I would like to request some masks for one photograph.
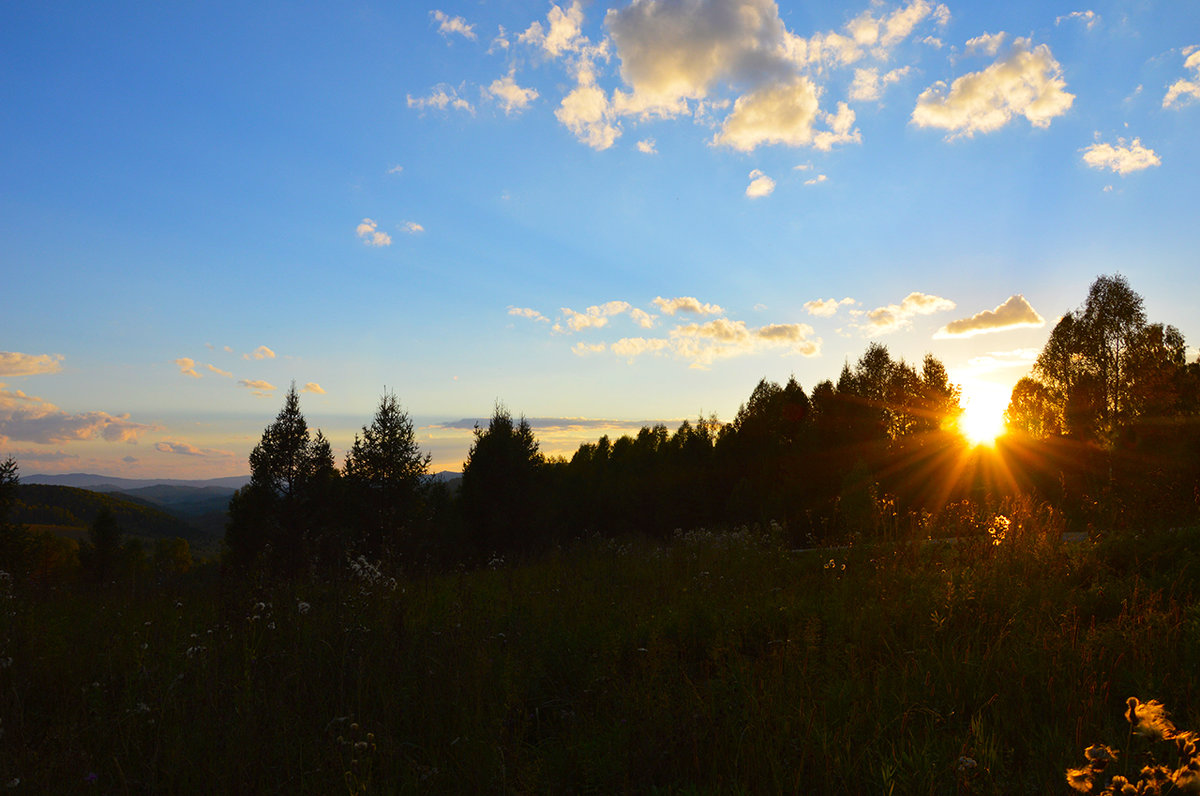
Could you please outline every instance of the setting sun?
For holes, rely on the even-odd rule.
[[[1008,396],[1004,390],[994,385],[972,385],[968,388],[964,384],[964,410],[959,422],[959,430],[972,445],[991,445],[1005,430],[1004,413],[1008,403]]]

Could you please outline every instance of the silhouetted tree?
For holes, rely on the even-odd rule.
[[[9,455],[0,465],[0,568],[11,568],[15,566],[20,553],[20,535],[19,530],[11,519],[16,499],[19,480],[19,468],[15,459]]]
[[[90,545],[85,555],[87,568],[92,579],[99,583],[107,582],[115,573],[121,557],[121,541],[122,531],[109,507],[103,506],[89,526],[88,537]]]
[[[345,462],[344,473],[349,495],[348,505],[352,506],[358,520],[364,552],[375,557],[401,538],[420,514],[431,456],[422,453],[416,441],[412,423],[393,393],[384,393],[371,425],[363,427],[361,437],[357,434]]]
[[[328,489],[337,476],[330,445],[319,430],[314,438],[300,409],[298,394],[293,383],[275,421],[265,429],[262,438],[250,454],[251,482],[233,495],[230,504],[225,541],[234,565],[246,566],[265,556],[269,565],[277,571],[288,574],[297,572],[304,566],[309,549],[324,530],[322,521],[327,515],[323,503],[329,499]]]
[[[460,494],[464,520],[481,554],[527,550],[542,541],[542,495],[540,491],[540,476],[544,461],[529,424],[523,416],[515,424],[509,411],[498,403],[487,428],[475,427],[473,442],[464,465]]]

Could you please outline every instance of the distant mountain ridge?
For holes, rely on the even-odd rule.
[[[240,488],[251,481],[249,475],[225,477],[212,479],[134,479],[89,473],[70,473],[66,474],[46,474],[20,475],[20,482],[24,484],[37,484],[74,487],[88,489],[95,491],[123,491],[163,485],[170,486],[200,488],[217,487],[232,490]]]

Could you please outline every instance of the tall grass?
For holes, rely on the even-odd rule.
[[[1196,581],[1200,531],[1065,546],[1054,516],[1024,505],[1007,507],[1005,528],[948,544],[901,539],[834,550],[790,552],[772,531],[680,533],[669,545],[587,538],[533,560],[468,572],[407,577],[358,563],[338,582],[233,583],[208,571],[144,593],[67,590],[30,594],[6,581],[0,629],[0,782],[31,792],[187,793],[660,792],[1062,793],[1064,772],[1093,740],[1122,737],[1121,709],[1128,694],[1150,695],[1176,707],[1200,704],[1200,617]],[[1183,709],[1177,719],[1196,726]]]

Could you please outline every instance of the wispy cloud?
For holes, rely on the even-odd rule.
[[[605,326],[608,322],[610,317],[631,310],[631,305],[626,301],[611,301],[604,304],[590,306],[583,312],[577,312],[569,308],[560,308],[567,327],[574,332],[589,328],[599,328]],[[564,331],[561,324],[555,324],[553,328],[557,331]]]
[[[1175,106],[1181,106],[1191,101],[1200,100],[1200,46],[1195,45],[1184,48],[1183,53],[1186,57],[1184,64],[1185,69],[1190,69],[1194,74],[1191,79],[1181,78],[1172,83],[1164,97],[1162,104],[1163,109]]]
[[[881,76],[878,67],[856,68],[854,79],[849,92],[849,98],[853,101],[878,101],[888,86],[897,83],[911,72],[911,66],[906,66],[888,71]]]
[[[1074,95],[1065,91],[1066,86],[1061,67],[1046,44],[1033,46],[1028,38],[1017,38],[1007,55],[981,71],[969,73],[958,78],[948,87],[939,81],[919,95],[911,120],[919,127],[934,127],[949,131],[949,138],[970,137],[979,132],[991,132],[1004,126],[1016,116],[1024,116],[1034,127],[1046,128],[1052,119],[1065,113],[1073,103]]]
[[[421,224],[413,221],[406,221],[399,225],[399,229],[406,234],[414,235],[422,233],[426,230]]]
[[[1018,294],[1012,296],[994,309],[982,311],[968,318],[952,321],[941,328],[934,335],[935,339],[971,337],[975,335],[998,332],[1027,327],[1042,327],[1045,323],[1044,318],[1037,313],[1022,295]]]
[[[540,21],[535,21],[522,33],[518,36],[518,41],[542,50],[549,58],[557,58],[568,53],[576,52],[587,44],[587,39],[582,35],[583,11],[579,0],[574,0],[566,10],[556,4],[552,4],[545,25]]]
[[[233,374],[231,372],[223,370],[211,364],[206,364],[205,367],[210,371],[216,374],[227,378],[231,378]]]
[[[217,458],[229,458],[235,455],[232,451],[207,448],[199,448],[186,442],[167,440],[155,443],[155,450],[161,452],[194,457]]]
[[[377,247],[383,247],[391,245],[392,241],[391,237],[385,232],[378,230],[377,222],[369,218],[364,218],[356,228],[356,235],[363,241],[365,245]]]
[[[181,374],[198,379],[202,377],[195,369],[195,360],[185,357],[174,360],[174,364],[178,366]]]
[[[243,360],[257,360],[272,359],[276,358],[275,352],[265,345],[261,345],[251,352],[243,354]]]
[[[264,380],[254,380],[240,379],[238,384],[252,391],[253,394],[259,397],[267,397],[278,388]]]
[[[520,87],[515,81],[514,73],[510,73],[504,77],[495,80],[485,89],[485,94],[494,99],[504,111],[506,115],[518,114],[528,108],[532,102],[538,98],[539,94],[536,89]]]
[[[321,386],[321,385],[315,382],[308,382],[301,388],[300,392],[304,393],[321,394],[326,394],[326,391]]]
[[[432,10],[430,15],[434,21],[438,23],[438,32],[444,37],[449,39],[451,35],[458,35],[468,39],[475,40],[476,36],[473,25],[467,23],[463,17],[459,16],[452,17],[440,10]]]
[[[508,308],[508,314],[513,316],[522,317],[538,322],[549,323],[551,320],[536,310],[531,308],[521,308],[510,305]]]
[[[401,165],[396,164],[389,168],[386,173],[390,175],[399,175],[403,173],[404,169],[405,168]]]
[[[33,355],[14,352],[0,351],[0,376],[15,376],[38,375],[60,372],[63,356],[59,354],[45,354]]]
[[[872,337],[889,334],[909,327],[914,316],[927,315],[952,309],[956,306],[953,301],[933,295],[919,292],[912,292],[899,304],[891,304],[875,308],[865,313],[865,322],[857,325],[863,336]]]
[[[657,154],[656,143],[655,138],[646,138],[648,139],[639,140],[636,144],[637,150],[645,154]]]
[[[1101,17],[1092,10],[1084,10],[1082,11],[1075,11],[1065,15],[1057,16],[1055,22],[1056,26],[1061,25],[1064,21],[1077,20],[1083,23],[1087,30],[1092,30],[1100,21]]]
[[[1089,167],[1102,170],[1106,169],[1124,176],[1129,173],[1161,165],[1160,157],[1152,150],[1143,146],[1139,138],[1134,138],[1128,145],[1124,138],[1118,138],[1116,145],[1107,143],[1097,142],[1083,150],[1082,159]]]
[[[65,412],[52,403],[19,390],[9,391],[0,383],[0,442],[11,440],[48,444],[97,439],[113,442],[133,442],[144,433],[157,430],[156,426],[131,421],[128,414],[117,416],[101,411],[74,413]]]
[[[804,181],[804,186],[810,186],[820,184],[826,182],[828,179],[827,175],[823,174],[819,174],[814,177]]]
[[[459,94],[459,90],[446,84],[439,84],[432,89],[429,95],[422,97],[415,97],[406,94],[407,107],[423,111],[433,109],[441,111],[452,109],[474,114],[474,106]]]

